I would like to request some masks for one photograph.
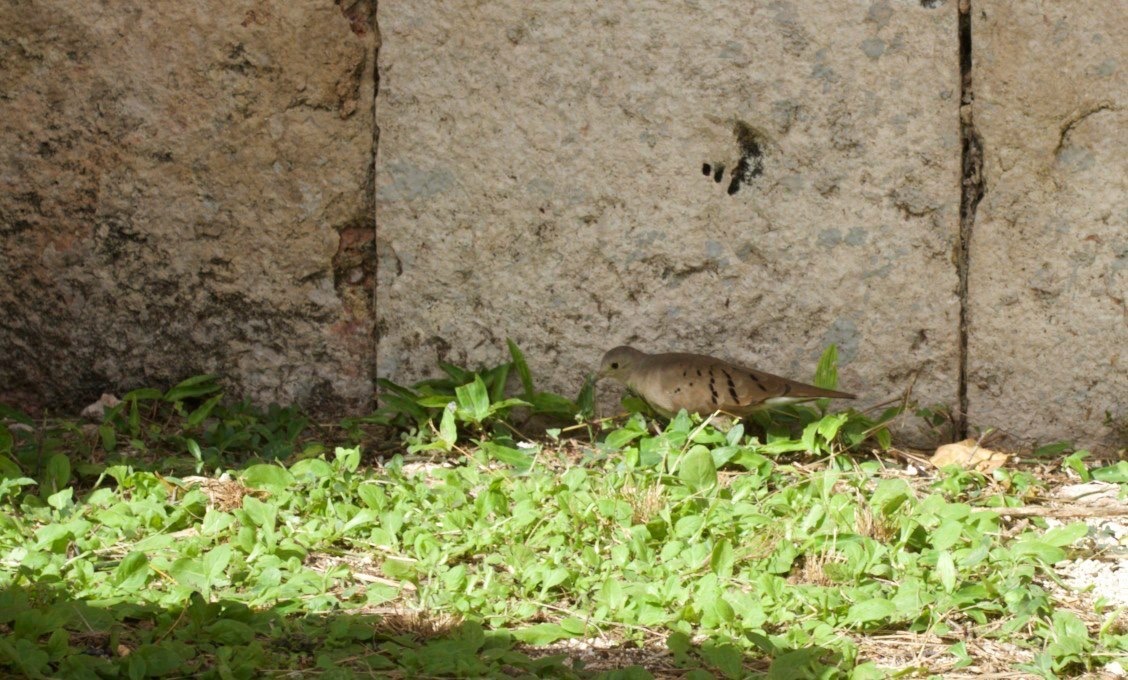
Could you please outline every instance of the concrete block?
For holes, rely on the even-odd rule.
[[[106,391],[167,384],[204,371],[225,375],[234,393],[318,407],[364,404],[370,399],[374,270],[371,185],[376,36],[366,2],[347,5],[301,0],[283,3],[134,1],[107,3],[42,0],[0,3],[0,63],[4,75],[0,109],[0,304],[6,316],[0,330],[0,399],[57,408],[86,403]]]
[[[1128,444],[1128,165],[1128,13],[1099,4],[976,3],[973,8],[974,122],[983,140],[986,193],[978,208],[971,244],[968,398],[972,424],[998,428],[1023,445],[1071,438],[1076,444],[1108,451]]]
[[[832,341],[840,346],[842,387],[862,394],[862,406],[896,397],[915,379],[916,399],[954,405],[958,389],[958,281],[953,259],[959,223],[959,76],[955,4],[886,1],[821,5],[782,1],[525,3],[419,0],[379,5],[381,81],[377,99],[378,374],[401,382],[433,372],[437,358],[470,365],[502,361],[506,336],[520,343],[545,387],[571,393],[610,346],[629,342],[649,351],[685,350],[712,354],[808,381],[820,353]]]

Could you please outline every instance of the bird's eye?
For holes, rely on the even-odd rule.
[[[617,369],[620,367],[619,366],[618,362],[612,362],[611,364],[611,368],[613,369]]]

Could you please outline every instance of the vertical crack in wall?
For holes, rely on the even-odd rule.
[[[379,29],[378,14],[378,0],[372,0],[371,26],[375,40],[375,48],[373,52],[372,131],[371,162],[370,173],[372,180],[368,186],[372,209],[373,248],[372,255],[374,259],[373,270],[372,303],[371,307],[373,315],[372,324],[371,351],[372,361],[369,367],[369,378],[374,388],[378,379],[379,323],[378,294],[379,276],[378,207],[376,193],[376,164],[380,133],[377,103],[380,83],[379,54],[382,44],[382,36]]]
[[[955,421],[956,437],[963,440],[968,434],[968,361],[970,313],[969,298],[970,247],[977,207],[985,192],[985,186],[982,173],[982,141],[975,128],[973,116],[973,78],[971,0],[959,0],[958,33],[961,92],[959,119],[961,146],[961,178],[960,221],[957,258],[958,283],[960,303],[958,363],[958,410]]]

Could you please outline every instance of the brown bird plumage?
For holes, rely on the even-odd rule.
[[[853,394],[820,388],[704,355],[681,353],[648,354],[627,346],[620,346],[609,351],[603,356],[599,377],[610,377],[626,385],[660,413],[668,417],[683,409],[706,416],[718,410],[742,417],[757,409],[768,406],[820,398],[855,399]]]

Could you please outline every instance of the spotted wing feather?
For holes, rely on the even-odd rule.
[[[687,354],[658,354],[648,356],[638,369],[634,387],[638,393],[660,412],[671,414],[681,409],[706,415],[718,410],[741,415],[767,405],[819,398],[854,398],[850,394],[824,389],[703,355]]]

